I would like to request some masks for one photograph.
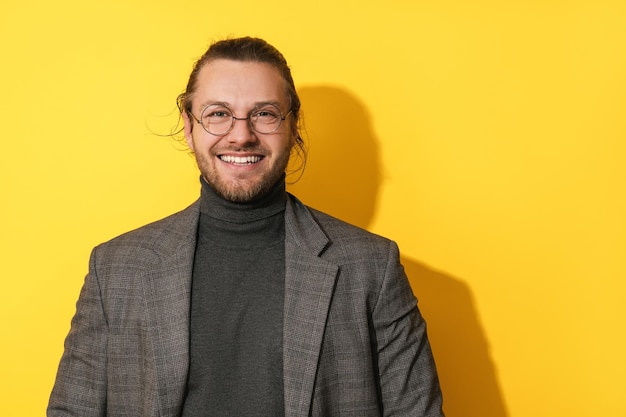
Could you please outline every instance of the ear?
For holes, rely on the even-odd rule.
[[[195,151],[192,133],[193,125],[193,120],[191,120],[188,114],[184,111],[180,114],[183,120],[184,125],[183,129],[186,141],[189,147],[192,151]]]
[[[291,141],[291,145],[292,149],[293,147],[296,143],[297,137],[298,139],[299,133],[297,123],[293,122],[290,120]]]

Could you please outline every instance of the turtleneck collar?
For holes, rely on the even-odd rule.
[[[204,178],[200,177],[201,185],[200,210],[202,214],[217,220],[221,220],[226,222],[243,224],[258,221],[275,215],[285,210],[287,198],[285,183],[285,176],[283,176],[266,195],[258,199],[244,203],[235,203],[224,199],[213,191]]]

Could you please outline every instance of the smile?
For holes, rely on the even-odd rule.
[[[219,159],[226,163],[238,165],[245,165],[254,164],[260,161],[263,158],[260,156],[241,156],[219,155]]]

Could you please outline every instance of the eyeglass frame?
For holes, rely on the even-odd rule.
[[[233,130],[236,121],[241,120],[247,120],[251,130],[257,133],[264,134],[270,134],[277,131],[288,116],[293,113],[293,109],[291,109],[283,116],[281,111],[278,105],[270,102],[259,104],[252,109],[245,118],[235,117],[234,113],[231,108],[223,103],[218,102],[209,104],[203,108],[200,117],[202,119],[204,112],[212,106],[219,106],[223,107],[229,111],[231,115],[231,126],[223,133],[217,134],[209,131],[204,125],[201,120],[196,117],[191,111],[187,111],[187,114],[191,116],[206,132],[214,136],[225,136]],[[254,112],[258,109],[269,104],[278,110],[279,118],[278,116],[279,121],[277,126],[272,130],[268,132],[261,132],[256,129],[251,118]]]

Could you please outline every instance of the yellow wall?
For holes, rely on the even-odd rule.
[[[211,40],[231,34],[263,36],[282,50],[290,62],[303,99],[310,141],[310,162],[304,179],[291,189],[309,203],[397,241],[430,329],[449,417],[572,417],[625,416],[626,338],[624,334],[626,282],[626,155],[626,4],[620,0],[342,1],[319,0],[302,5],[297,1],[179,2],[158,0],[44,1],[3,0],[0,6],[2,151],[0,155],[1,204],[0,231],[0,328],[0,416],[42,416],[92,247],[101,241],[182,208],[199,194],[194,162],[173,141],[150,134],[150,129],[165,133],[176,120],[174,99],[184,86],[190,67]]]

